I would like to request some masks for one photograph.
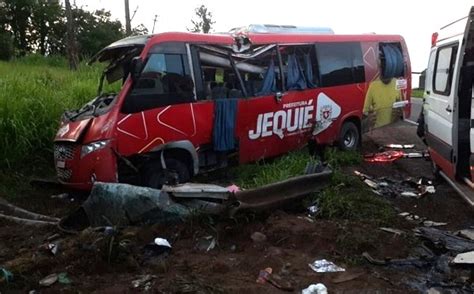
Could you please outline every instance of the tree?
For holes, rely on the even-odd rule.
[[[35,5],[35,0],[3,0],[4,10],[5,8],[5,13],[4,17],[9,21],[8,25],[9,29],[13,36],[15,46],[18,50],[21,55],[25,55],[31,49],[29,32],[31,27],[31,23],[30,16]]]
[[[11,33],[7,30],[8,22],[9,24],[7,17],[7,12],[6,3],[2,0],[0,0],[0,56],[0,60],[9,60],[13,55],[13,41]]]
[[[75,23],[72,12],[71,6],[69,0],[65,0],[66,15],[67,21],[67,52],[69,64],[71,70],[76,70],[78,63],[78,58],[77,43],[76,38]]]
[[[54,32],[58,30],[60,26],[64,25],[62,18],[63,15],[61,6],[58,0],[37,0],[33,8],[33,13],[31,17],[31,25],[32,23],[31,34],[32,38],[31,43],[33,43],[34,47],[39,48],[39,51],[43,56],[50,52],[51,43]]]
[[[132,35],[147,35],[149,32],[147,28],[142,24],[141,24],[137,26],[132,29]]]
[[[215,21],[212,21],[212,13],[204,6],[206,5],[202,5],[194,10],[197,18],[196,20],[191,20],[193,26],[190,30],[188,27],[188,31],[195,32],[209,33],[210,32]]]

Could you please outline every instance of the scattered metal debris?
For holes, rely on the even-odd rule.
[[[354,174],[357,176],[378,195],[385,196],[394,196],[411,197],[418,198],[422,197],[427,194],[431,194],[436,192],[435,188],[432,181],[423,177],[416,180],[412,178],[408,178],[403,180],[396,180],[385,177],[383,177],[376,179],[366,174],[362,173],[358,171],[354,171]]]
[[[452,263],[457,264],[474,264],[474,251],[470,251],[470,252],[461,253],[457,255],[456,256],[452,262]]]
[[[420,227],[415,229],[415,233],[422,238],[430,241],[436,246],[441,247],[453,252],[460,253],[474,250],[474,241],[461,237],[455,235],[448,232],[431,227]]]
[[[314,271],[319,273],[332,272],[340,272],[345,271],[345,269],[336,265],[332,262],[325,259],[320,259],[322,260],[316,260],[312,263],[307,265]]]
[[[392,228],[382,227],[378,229],[380,229],[380,230],[400,236],[404,234],[405,232],[401,230],[396,229]]]
[[[364,155],[364,159],[366,162],[377,163],[391,163],[401,158],[430,158],[428,151],[410,152],[408,153],[403,151],[395,150],[387,150],[389,151],[385,151],[377,153],[369,153]]]
[[[327,289],[325,285],[321,283],[316,283],[318,284],[312,284],[310,285],[306,288],[302,290],[301,294],[328,294]]]
[[[461,230],[456,234],[462,237],[466,238],[470,240],[474,240],[474,229],[463,229],[465,230]]]
[[[136,289],[138,289],[138,288],[146,292],[147,291],[151,290],[151,289],[153,285],[153,280],[157,277],[154,275],[146,274],[148,275],[143,275],[139,277],[139,278],[132,281],[132,287]]]
[[[12,273],[6,269],[2,267],[0,267],[0,284],[4,283],[8,283],[12,282],[14,277],[13,273]]]
[[[387,144],[383,146],[386,148],[399,149],[413,149],[415,146],[415,144]]]

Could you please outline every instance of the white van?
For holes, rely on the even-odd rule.
[[[419,134],[425,138],[433,163],[434,170],[448,181],[470,204],[474,206],[474,108],[473,99],[474,61],[474,5],[468,16],[449,24],[441,29],[439,33],[434,33],[432,39],[432,46],[426,76],[423,113],[420,117]]]

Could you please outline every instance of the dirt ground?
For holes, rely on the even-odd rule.
[[[404,235],[396,235],[382,231],[370,219],[366,222],[341,220],[308,219],[303,211],[296,212],[282,208],[263,215],[243,215],[232,220],[197,217],[183,224],[168,226],[158,225],[120,230],[113,238],[100,231],[86,230],[76,235],[61,234],[56,228],[39,228],[24,227],[6,222],[0,222],[0,266],[14,273],[14,279],[10,284],[0,283],[0,293],[23,293],[33,290],[43,293],[132,293],[148,290],[153,293],[284,293],[269,283],[263,284],[255,283],[260,270],[271,267],[279,284],[292,286],[296,294],[311,284],[324,283],[330,293],[417,293],[424,292],[431,287],[432,268],[416,266],[386,266],[370,264],[362,256],[363,251],[375,258],[406,258],[414,255],[420,245],[420,240],[413,235],[412,230],[417,225],[399,217],[390,227],[405,231]],[[473,210],[446,183],[440,182],[436,187],[436,193],[420,199],[404,198],[390,199],[397,211],[413,213],[433,221],[449,223],[444,229],[453,231],[474,226]],[[375,177],[382,176],[398,178],[427,176],[432,178],[430,162],[423,159],[402,159],[390,164],[363,164],[356,167],[347,168],[345,172],[350,173],[355,169]],[[38,189],[31,194],[19,197],[14,204],[39,213],[61,217],[78,206],[78,201],[52,199],[51,195],[62,191],[47,189]],[[372,152],[385,143],[416,143],[418,150],[425,148],[415,135],[415,127],[407,123],[401,123],[391,127],[377,130],[365,137],[363,152]],[[344,273],[316,273],[307,265],[315,260],[325,258],[346,269]],[[173,245],[169,253],[152,254],[143,247],[157,237],[166,238]],[[48,287],[39,286],[39,280],[53,273],[67,273],[71,283],[56,283]],[[58,243],[58,252],[55,256],[43,246],[50,243],[47,238],[57,233],[61,235],[53,241]],[[447,274],[454,280],[465,275],[469,276],[469,270],[453,270]],[[152,274],[149,282],[134,288],[133,281]],[[267,239],[256,243],[251,237],[254,232],[262,232]],[[209,244],[208,236],[215,238],[217,244],[214,249],[206,251]],[[468,283],[472,283],[472,272]]]

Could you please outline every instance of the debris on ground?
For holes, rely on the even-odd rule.
[[[400,149],[413,149],[415,148],[415,144],[385,144],[384,146],[385,148]]]
[[[388,197],[394,197],[398,196],[420,198],[427,194],[432,194],[436,192],[435,188],[432,181],[423,177],[418,178],[420,179],[407,178],[403,180],[396,180],[386,177],[374,178],[366,174],[360,172],[356,170],[354,174],[360,178],[366,185],[370,187],[375,194]]]
[[[363,271],[349,272],[345,271],[347,272],[342,272],[338,274],[335,278],[332,279],[332,282],[336,284],[341,283],[342,283],[356,279],[359,277],[360,277],[366,273]]]
[[[251,236],[251,238],[254,242],[259,243],[265,242],[267,240],[267,236],[264,234],[260,232],[254,232]]]
[[[5,199],[0,198],[0,219],[2,219],[19,224],[24,225],[41,227],[44,226],[57,226],[59,219],[52,217],[32,212],[21,208],[16,206],[9,203]]]
[[[441,222],[437,222],[428,220],[424,220],[426,221],[423,221],[423,225],[426,227],[434,227],[445,226],[449,223]]]
[[[294,286],[293,288],[290,283],[283,281],[281,277],[275,274],[273,274],[273,269],[269,267],[262,270],[260,270],[256,282],[260,284],[264,284],[268,283],[281,290],[286,291],[292,292],[294,290]]]
[[[436,228],[430,227],[420,227],[415,229],[415,233],[422,238],[427,240],[431,242],[436,246],[441,247],[453,252],[457,253],[461,253],[474,250],[474,241],[461,237],[455,235],[449,232],[441,230]]]
[[[364,159],[366,162],[373,163],[391,163],[399,159],[404,158],[430,158],[428,151],[410,152],[408,153],[403,151],[395,150],[388,150],[390,151],[385,151],[377,153],[369,153],[364,155]]]
[[[0,267],[0,284],[5,283],[9,283],[13,281],[14,276],[11,272],[6,269],[2,267]]]
[[[212,250],[217,246],[217,242],[216,238],[211,235],[200,238],[199,240],[195,247],[196,249],[200,251],[204,251],[208,252]]]
[[[138,276],[140,277],[132,281],[132,288],[137,289],[139,289],[146,292],[150,290],[152,290],[151,289],[153,285],[153,281],[156,277],[155,275],[145,274],[147,275]]]
[[[454,261],[453,259],[452,263],[457,264],[468,264],[473,265],[474,263],[474,251],[470,251],[470,252],[461,253],[455,256]]]
[[[167,252],[171,251],[172,247],[169,242],[165,239],[161,238],[155,238],[154,241],[146,245],[145,244],[145,249],[148,253],[148,255],[155,255],[157,256]]]
[[[58,275],[58,281],[60,284],[67,285],[71,284],[72,282],[68,276],[68,274],[64,272],[59,274]]]
[[[302,290],[301,294],[328,294],[327,289],[325,285],[321,283],[316,283],[318,284],[312,284],[310,285],[306,288]]]
[[[399,236],[403,235],[405,232],[401,230],[395,229],[393,228],[381,227],[380,230]]]
[[[316,260],[312,263],[307,265],[314,271],[319,273],[334,272],[341,272],[345,271],[345,269],[341,267],[338,266],[332,262],[325,259],[320,259],[322,260]]]
[[[48,287],[54,284],[58,281],[58,274],[54,273],[47,276],[39,281],[39,285],[43,287]]]
[[[474,240],[474,229],[465,229],[458,231],[457,234],[458,235],[465,238],[472,240]]]

